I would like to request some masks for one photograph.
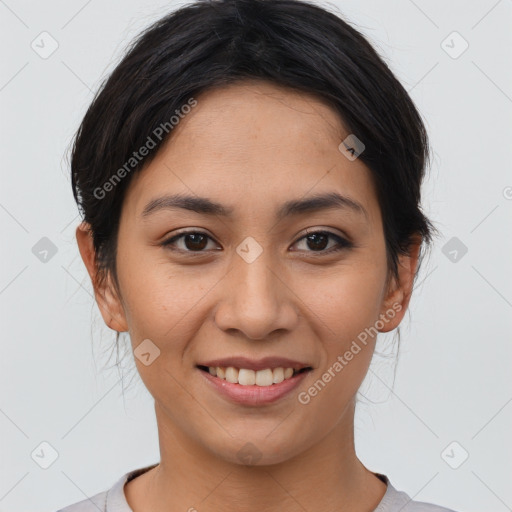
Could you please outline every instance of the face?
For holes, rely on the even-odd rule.
[[[120,296],[108,288],[95,293],[105,322],[114,330],[129,331],[140,376],[154,398],[160,433],[170,432],[203,452],[239,464],[247,451],[258,465],[289,460],[342,430],[346,436],[352,429],[354,397],[368,369],[374,347],[376,330],[383,332],[397,327],[405,311],[415,268],[415,258],[401,259],[401,280],[389,279],[381,214],[369,169],[358,159],[351,161],[337,148],[348,135],[335,112],[318,99],[264,83],[248,82],[208,91],[196,98],[197,104],[174,129],[172,137],[146,169],[132,178],[123,205],[119,228],[117,266]],[[235,369],[215,376],[197,366],[221,365],[244,369],[238,375],[247,385],[236,383]],[[93,277],[88,241],[80,227],[77,233],[82,254]],[[164,197],[178,194],[192,198],[180,205]],[[310,368],[277,383],[291,371],[278,368]]]

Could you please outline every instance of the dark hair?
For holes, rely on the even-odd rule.
[[[435,229],[420,209],[420,188],[430,155],[426,130],[418,112],[406,91],[364,36],[338,16],[309,2],[296,0],[199,0],[170,13],[144,30],[130,46],[121,61],[100,88],[85,115],[73,143],[71,163],[73,193],[85,221],[91,225],[99,280],[111,273],[115,285],[119,291],[115,264],[119,219],[125,191],[134,173],[148,165],[160,147],[173,133],[168,128],[147,155],[126,172],[126,164],[137,150],[146,144],[149,137],[164,126],[194,97],[211,88],[247,79],[263,80],[322,98],[338,113],[345,128],[366,145],[359,157],[370,169],[382,214],[389,269],[396,276],[398,256],[407,253],[416,234],[429,244]],[[119,178],[112,186],[100,188],[115,176]]]

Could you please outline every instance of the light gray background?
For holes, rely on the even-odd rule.
[[[512,154],[512,0],[450,1],[374,0],[333,2],[374,43],[411,95],[425,118],[436,155],[425,190],[425,209],[442,233],[422,271],[409,313],[402,325],[402,346],[393,393],[393,362],[377,355],[361,391],[367,398],[358,407],[356,422],[357,453],[369,469],[387,474],[394,485],[418,500],[435,502],[461,511],[512,511],[512,445],[510,437],[512,415],[511,352],[512,274],[511,270]],[[124,397],[117,369],[102,369],[116,360],[107,356],[115,335],[105,326],[91,295],[92,289],[75,243],[74,231],[79,220],[72,196],[65,153],[96,88],[122,55],[125,45],[145,26],[179,4],[171,1],[113,0],[27,2],[22,0],[0,0],[1,57],[0,94],[2,142],[0,208],[2,239],[0,274],[0,299],[2,330],[0,425],[1,450],[0,511],[52,511],[108,488],[125,472],[160,460],[152,400],[136,374]],[[45,60],[30,47],[43,30],[51,34],[60,47]],[[31,457],[32,451],[50,456],[42,441],[51,443],[59,457],[48,469],[42,469]],[[58,248],[45,264],[31,250],[45,236]],[[454,262],[443,253],[443,246],[455,236],[469,249]],[[451,33],[456,30],[470,45],[457,59],[449,56],[463,47]],[[377,349],[385,352],[393,336],[382,336]],[[459,462],[467,450],[469,457],[457,470],[449,466]]]

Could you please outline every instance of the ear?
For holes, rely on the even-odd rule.
[[[386,320],[382,322],[384,326],[379,332],[389,332],[398,326],[402,320],[409,304],[413,288],[419,257],[422,240],[420,236],[414,236],[408,251],[408,255],[400,255],[398,263],[398,279],[394,277],[390,277],[382,306],[380,318]]]
[[[113,285],[110,274],[102,283],[98,283],[98,275],[96,263],[96,256],[94,248],[92,232],[88,223],[83,222],[76,228],[76,236],[80,254],[90,276],[94,289],[95,298],[103,318],[108,327],[119,332],[128,331],[124,309]]]

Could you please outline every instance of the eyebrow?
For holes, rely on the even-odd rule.
[[[205,197],[194,196],[182,194],[175,194],[158,197],[150,201],[145,207],[140,216],[145,219],[155,212],[170,209],[183,209],[204,215],[225,217],[231,219],[234,214],[234,209],[221,204]],[[297,215],[302,215],[325,209],[343,209],[352,211],[363,215],[368,219],[368,213],[362,204],[351,198],[340,194],[336,192],[321,194],[314,195],[304,199],[291,200],[284,203],[276,212],[276,218],[280,220],[286,217]]]

